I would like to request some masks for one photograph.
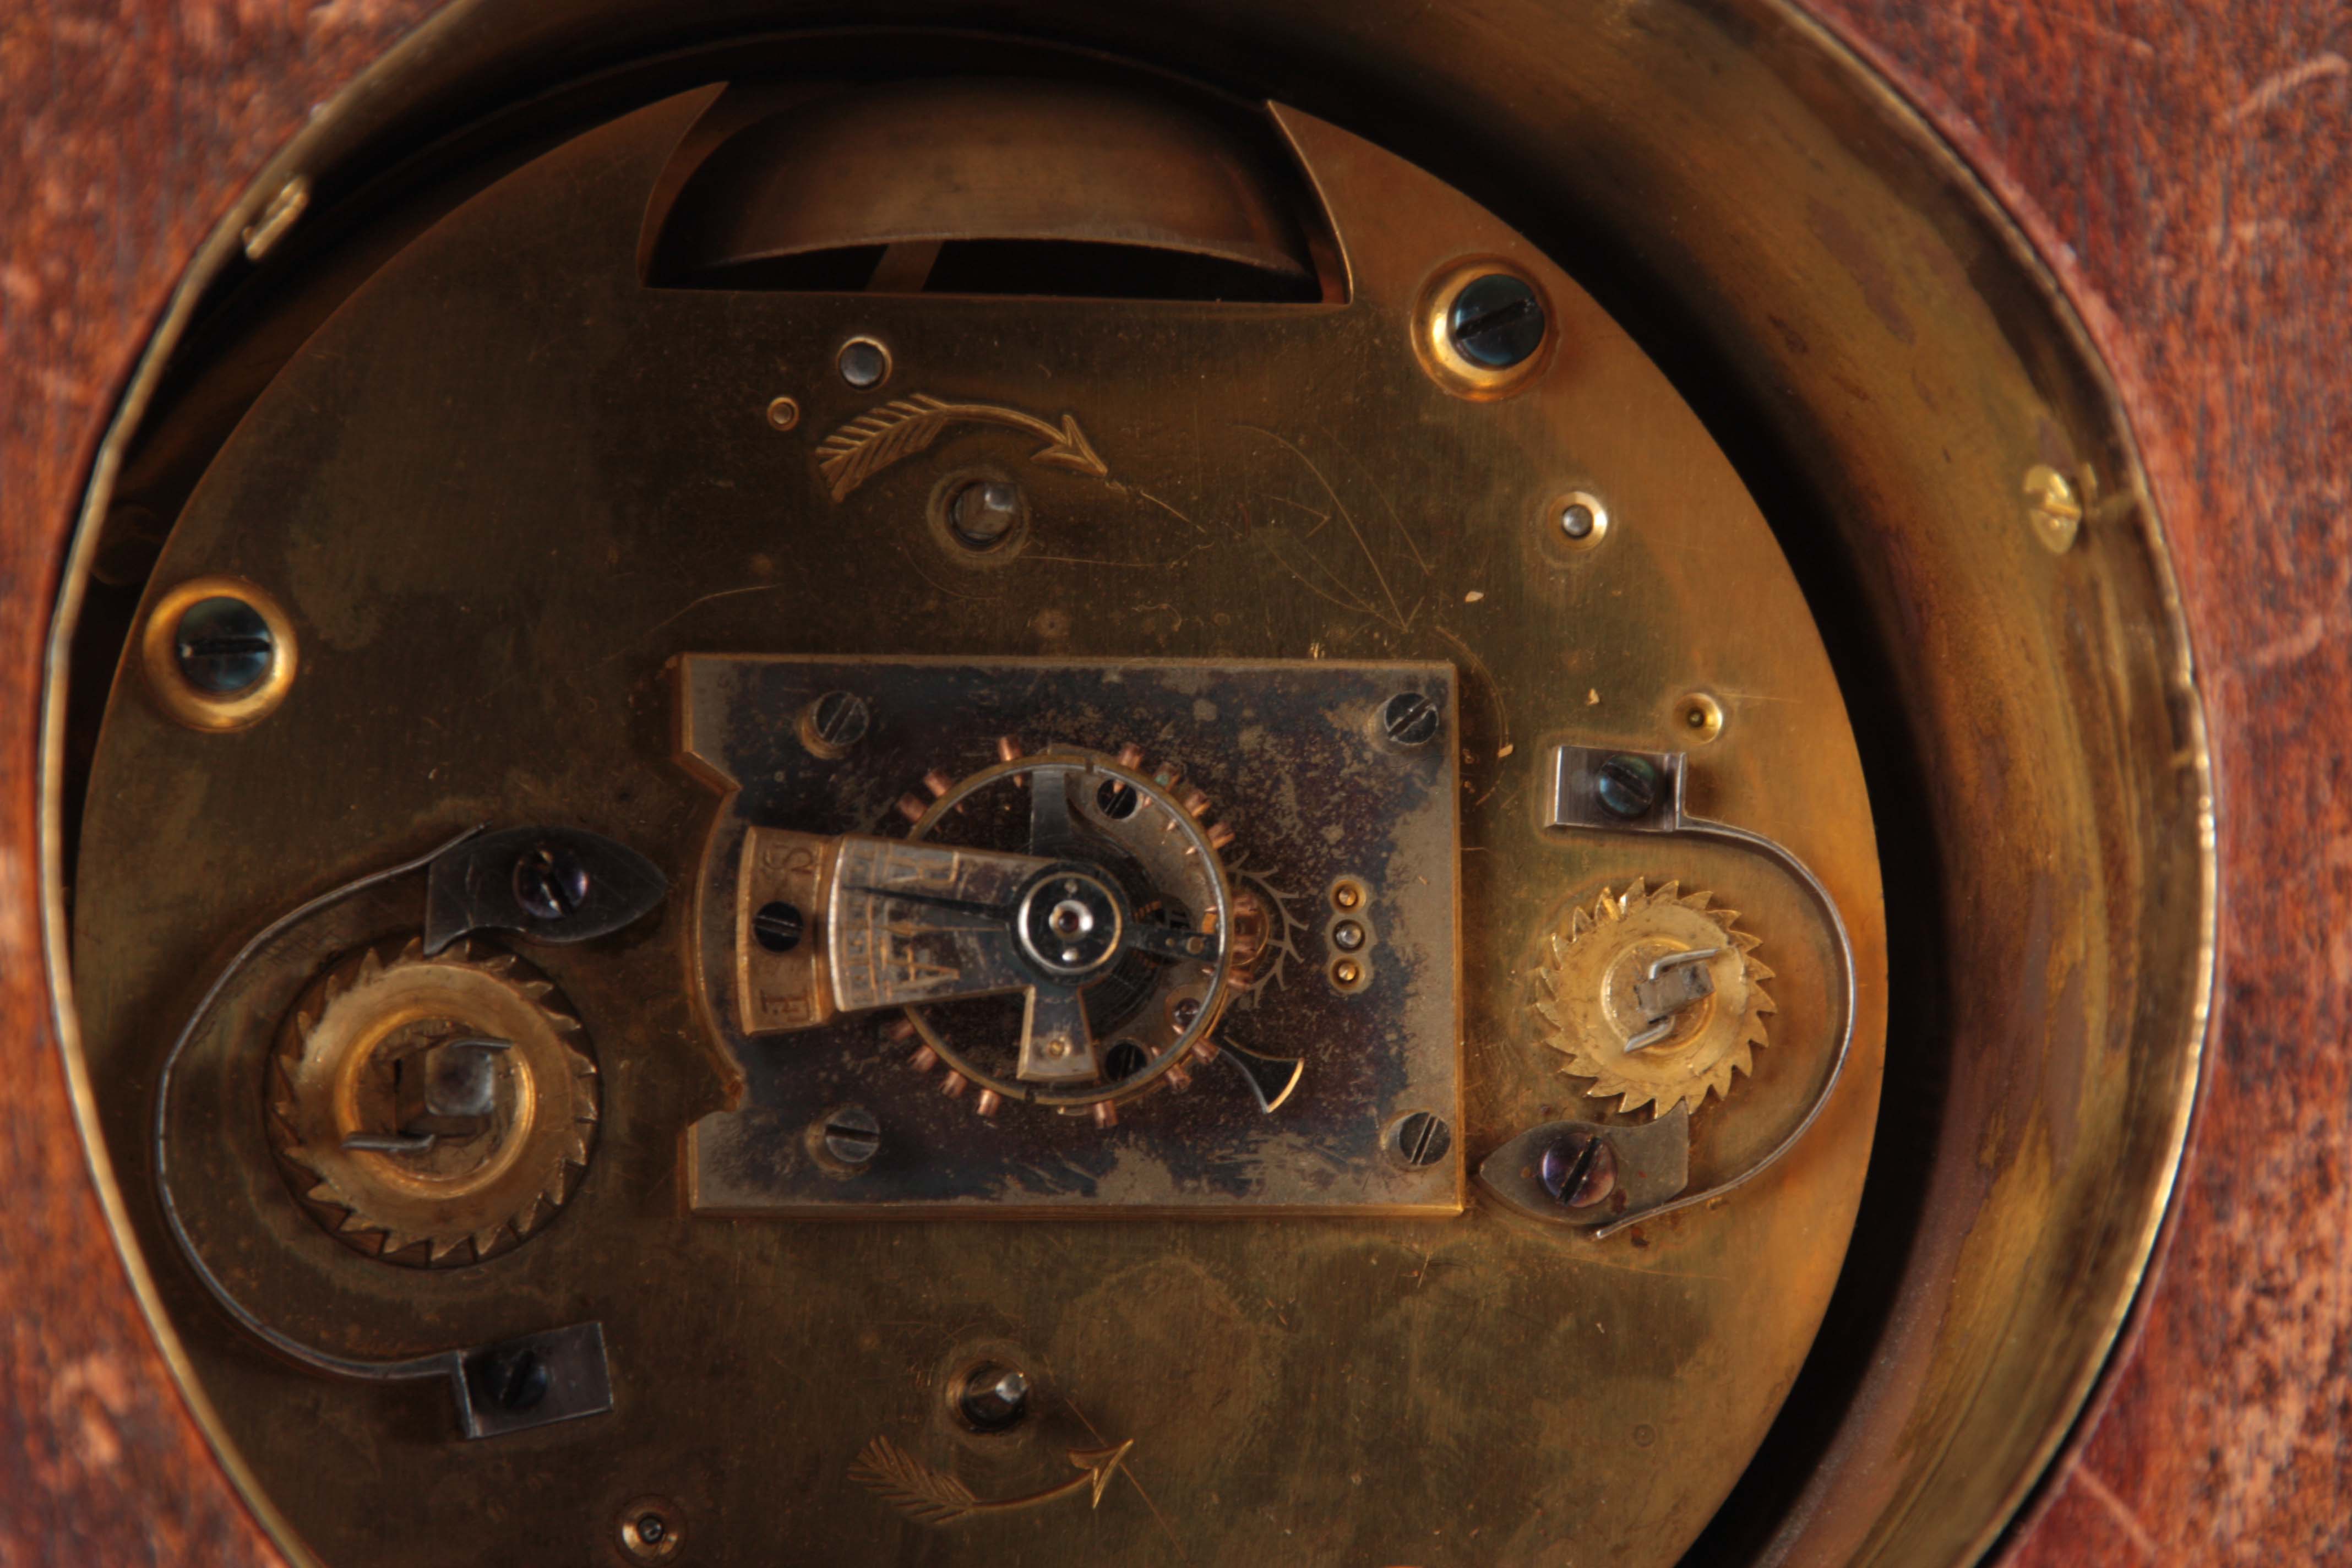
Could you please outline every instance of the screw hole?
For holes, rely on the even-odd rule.
[[[1133,816],[1139,805],[1139,792],[1131,785],[1120,780],[1108,779],[1100,785],[1096,795],[1097,806],[1103,816],[1112,820],[1122,821]]]

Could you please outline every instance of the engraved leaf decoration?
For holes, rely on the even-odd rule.
[[[953,1524],[968,1516],[979,1506],[975,1494],[952,1477],[929,1467],[879,1436],[871,1441],[850,1468],[849,1476],[886,1502],[921,1524],[937,1525]]]
[[[927,448],[957,416],[949,405],[929,394],[918,394],[908,398],[893,400],[845,424],[824,438],[818,450],[819,468],[828,481],[832,499],[838,502],[878,469]]]
[[[1070,414],[1064,414],[1059,426],[1021,410],[987,404],[954,403],[920,393],[880,405],[837,428],[818,446],[817,462],[837,502],[882,468],[928,448],[950,425],[967,422],[997,425],[1034,437],[1045,444],[1031,456],[1034,461],[1107,480],[1109,470]]]

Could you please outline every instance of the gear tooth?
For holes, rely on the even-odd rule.
[[[460,1247],[470,1246],[470,1237],[434,1237],[429,1238],[427,1259],[429,1266],[439,1267],[454,1257]]]
[[[1620,909],[1628,908],[1636,903],[1648,901],[1646,877],[1636,876],[1621,895]]]
[[[1554,1004],[1543,1002],[1535,1003],[1534,1010],[1556,1028],[1564,1028],[1565,1025],[1559,1009]]]
[[[364,984],[380,978],[384,965],[376,949],[372,947],[363,950],[354,979],[354,984]]]
[[[1731,942],[1743,953],[1751,952],[1759,944],[1760,939],[1754,934],[1742,931],[1731,931],[1727,933]]]
[[[516,989],[534,1001],[542,1001],[553,993],[554,988],[551,983],[542,979],[534,978],[515,982]],[[551,1012],[558,1010],[550,1007]]]
[[[1747,973],[1751,982],[1759,984],[1776,978],[1776,972],[1750,956],[1747,961]]]
[[[410,936],[401,947],[397,956],[401,962],[422,961],[424,940],[421,932]]]
[[[494,1255],[504,1229],[503,1225],[494,1225],[473,1233],[469,1238],[474,1250],[475,1261],[482,1261]]]
[[[1678,878],[1664,882],[1652,894],[1647,901],[1674,903],[1681,901]]]
[[[1719,908],[1708,911],[1710,917],[1725,932],[1727,936],[1732,935],[1734,927],[1739,917],[1738,911]]]
[[[1697,911],[1704,911],[1707,910],[1714,896],[1711,891],[1703,889],[1696,891],[1679,900],[1684,907]]]
[[[526,1201],[524,1206],[507,1222],[519,1238],[526,1237],[532,1234],[543,1221],[544,1215],[550,1212],[542,1194],[533,1193]]]
[[[566,1157],[572,1165],[584,1169],[588,1162],[589,1152],[586,1137],[575,1130],[566,1151]]]

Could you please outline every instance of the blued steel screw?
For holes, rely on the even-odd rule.
[[[1416,1111],[1406,1116],[1398,1126],[1395,1135],[1395,1152],[1406,1164],[1416,1167],[1428,1166],[1442,1159],[1451,1147],[1451,1129],[1443,1119],[1426,1111]]]
[[[184,611],[175,629],[174,656],[179,672],[193,689],[212,696],[227,696],[250,689],[267,677],[277,656],[275,637],[258,609],[240,598],[224,595],[202,599]]]
[[[862,1166],[871,1162],[879,1151],[879,1124],[872,1113],[860,1107],[848,1107],[829,1117],[824,1134],[824,1146],[831,1156],[845,1165]]]
[[[1617,816],[1633,820],[1649,814],[1656,805],[1662,784],[1661,773],[1653,762],[1636,755],[1622,753],[1606,758],[1598,770],[1594,791],[1603,807]]]
[[[803,916],[798,907],[787,901],[776,900],[763,905],[753,916],[752,926],[755,939],[762,949],[776,953],[789,952],[800,943],[804,931]]]
[[[1539,1163],[1538,1176],[1547,1191],[1565,1206],[1575,1208],[1588,1207],[1606,1198],[1615,1188],[1615,1156],[1605,1138],[1579,1131],[1559,1140],[1547,1149]]]
[[[989,1363],[972,1370],[966,1376],[957,1400],[958,1414],[972,1430],[986,1433],[1002,1432],[1019,1423],[1026,1414],[1029,1394],[1028,1379],[1016,1369]]]
[[[516,861],[512,878],[515,898],[526,911],[540,920],[559,920],[577,910],[588,897],[592,881],[586,866],[576,853],[561,846],[544,846],[526,851]]]
[[[1429,698],[1418,692],[1402,692],[1391,698],[1383,709],[1382,724],[1390,738],[1401,745],[1418,746],[1428,742],[1437,735],[1440,721],[1437,705]]]
[[[550,1373],[537,1352],[527,1348],[502,1351],[494,1355],[484,1368],[483,1384],[496,1405],[511,1413],[533,1408],[544,1399],[550,1388]]]
[[[1488,370],[1507,370],[1526,362],[1540,346],[1546,329],[1545,311],[1530,283],[1508,273],[1493,273],[1474,279],[1458,292],[1447,317],[1447,331],[1454,349],[1469,363]]]
[[[809,721],[819,741],[837,752],[846,752],[863,741],[870,726],[870,710],[865,700],[849,691],[836,690],[823,695],[815,704]]]

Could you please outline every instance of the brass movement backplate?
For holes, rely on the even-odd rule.
[[[1838,684],[1781,551],[1732,466],[1656,367],[1568,274],[1486,210],[1387,151],[1305,113],[1222,101],[1202,159],[1255,126],[1233,223],[1164,222],[1141,259],[1100,238],[841,230],[830,250],[781,216],[689,235],[672,216],[771,188],[715,156],[762,116],[822,116],[827,92],[709,88],[641,106],[525,160],[404,241],[287,355],[179,508],[144,604],[196,577],[255,584],[301,640],[283,698],[242,729],[191,724],[127,664],[98,740],[79,843],[73,956],[98,1131],[128,1192],[170,1191],[186,1250],[145,1200],[124,1205],[197,1387],[289,1534],[323,1564],[956,1560],[960,1563],[1673,1563],[1759,1449],[1830,1300],[1867,1164],[1884,1037],[1885,941],[1869,800]],[[515,1240],[484,1232],[437,1268],[396,1268],[327,1233],[272,1150],[266,1076],[299,999],[354,952],[399,952],[444,917],[521,957],[593,1042],[593,1155]],[[1609,989],[1572,1004],[1624,1050],[1713,1051],[1654,1111],[1560,1047],[1558,984],[1573,969]],[[1712,903],[1594,963],[1591,911],[1633,889]],[[558,941],[603,886],[558,830],[650,862],[637,901]],[[915,146],[975,124],[908,89],[893,115],[794,126],[800,147],[882,122]],[[525,1414],[461,1434],[446,1391],[347,1370],[462,1353],[465,1409]],[[1123,293],[1006,287],[1047,263],[1143,279]],[[263,1354],[197,1271],[319,1362]],[[988,98],[987,115],[1097,113],[1027,90]],[[206,991],[250,936],[297,914],[217,994]],[[169,1103],[146,1092],[184,1031]],[[920,184],[926,162],[847,163]],[[1570,747],[1603,759],[1561,795]],[[529,1360],[550,1331],[572,1362]]]

